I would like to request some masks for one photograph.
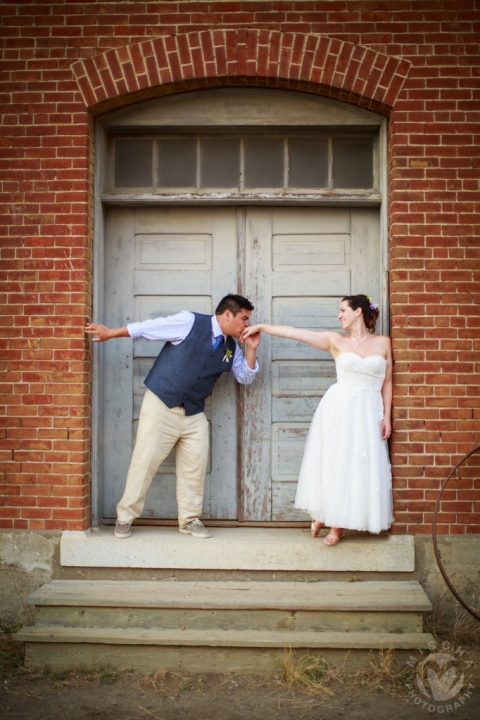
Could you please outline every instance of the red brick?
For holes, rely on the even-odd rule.
[[[86,109],[136,88],[150,88],[178,81],[178,89],[198,87],[195,77],[215,83],[215,59],[229,83],[268,82],[270,86],[296,87],[300,77],[309,92],[320,92],[390,115],[390,135],[391,325],[395,340],[394,412],[398,439],[391,443],[400,507],[394,532],[430,532],[433,496],[426,496],[420,517],[408,510],[402,491],[420,489],[409,483],[434,481],[436,472],[445,472],[466,448],[479,441],[478,378],[480,367],[478,268],[478,153],[480,114],[473,109],[478,96],[478,48],[470,2],[403,8],[399,14],[360,3],[353,11],[334,1],[307,5],[300,3],[191,3],[182,12],[166,2],[152,7],[111,8],[105,14],[91,4],[83,16],[71,5],[19,4],[16,14],[7,13],[5,59],[14,78],[6,90],[7,114],[3,124],[9,150],[8,176],[0,177],[12,214],[1,216],[10,242],[1,252],[3,272],[10,272],[15,303],[2,318],[3,333],[17,328],[17,337],[2,341],[2,349],[25,376],[19,379],[12,374],[2,392],[10,421],[27,444],[17,451],[30,458],[23,469],[12,464],[19,487],[38,488],[38,498],[47,498],[44,490],[66,490],[64,477],[51,472],[56,456],[45,443],[65,440],[65,428],[89,429],[88,376],[91,362],[83,340],[77,340],[77,331],[89,311],[91,258],[87,153],[92,130]],[[1,526],[45,529],[84,528],[88,520],[81,495],[74,519],[4,517]],[[58,463],[64,471],[77,476],[89,451],[89,436],[76,437],[79,449],[57,449],[54,453],[72,453],[73,463]],[[467,516],[453,518],[444,512],[438,532],[468,532]],[[416,465],[422,453],[409,453],[408,446],[424,448],[434,465]],[[419,389],[410,393],[412,377],[418,375]],[[52,452],[52,461],[44,463],[42,454]],[[89,477],[83,477],[81,484],[88,490]],[[60,287],[73,282],[81,287]]]

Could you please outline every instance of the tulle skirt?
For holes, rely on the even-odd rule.
[[[383,415],[383,403],[381,393],[377,390],[353,387],[345,383],[337,383],[329,388],[316,410],[308,434],[297,487],[295,506],[329,527],[337,527],[375,533],[388,529],[393,521],[392,504],[391,469],[388,454],[387,442],[381,439],[381,422]]]

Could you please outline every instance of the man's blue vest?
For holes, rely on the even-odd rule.
[[[222,373],[231,370],[236,347],[236,343],[230,336],[214,350],[212,343],[212,327],[210,315],[194,313],[195,319],[191,331],[185,339],[177,345],[167,342],[158,356],[145,381],[145,386],[161,399],[169,408],[183,404],[187,415],[193,415],[203,412],[206,399],[212,391],[215,383]]]

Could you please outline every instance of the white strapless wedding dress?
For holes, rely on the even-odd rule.
[[[391,470],[388,454],[387,442],[381,439],[381,423],[383,416],[383,404],[381,390],[386,370],[386,360],[381,356],[375,355],[364,358],[353,352],[344,352],[336,358],[337,383],[328,389],[315,412],[308,434],[296,492],[295,506],[329,527],[336,527],[377,533],[389,528],[394,519],[392,512]]]

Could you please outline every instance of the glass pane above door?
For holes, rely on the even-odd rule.
[[[252,138],[246,138],[244,142],[244,187],[249,188],[269,188],[284,187],[284,143],[282,139],[263,137],[260,138],[254,137]]]
[[[373,155],[372,140],[368,138],[350,139],[335,139],[333,143],[333,182],[335,187],[340,188],[369,188],[373,187]]]
[[[175,188],[196,186],[197,147],[197,143],[195,139],[181,139],[173,138],[158,141],[158,185]]]
[[[240,138],[203,138],[200,143],[200,187],[209,188],[237,188],[240,184]]]
[[[110,190],[132,193],[151,187],[154,193],[176,193],[180,187],[183,191],[202,193],[218,190],[240,193],[259,189],[270,192],[317,193],[344,190],[367,193],[375,191],[375,138],[371,135],[309,134],[257,134],[179,135],[173,133],[167,136],[146,138],[116,137],[113,143],[114,172],[110,175],[112,179]]]
[[[153,184],[152,177],[153,141],[149,139],[122,139],[115,142],[114,169],[114,180],[116,188],[151,188]]]
[[[301,188],[317,188],[328,187],[329,183],[329,141],[324,139],[296,138],[289,139],[289,186]]]

